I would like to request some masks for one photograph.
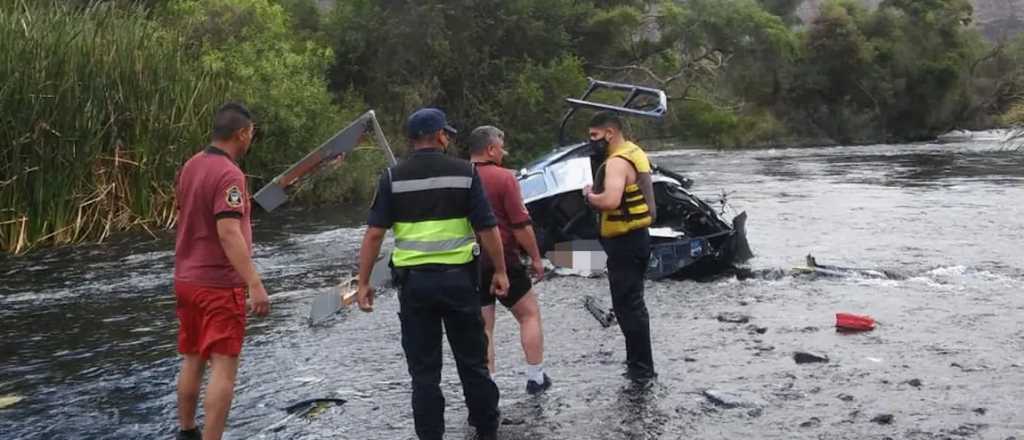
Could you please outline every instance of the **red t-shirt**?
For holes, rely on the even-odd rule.
[[[519,261],[521,246],[516,240],[512,232],[514,227],[522,227],[531,223],[528,210],[524,205],[519,184],[512,171],[501,167],[493,163],[488,162],[484,163],[476,163],[478,173],[489,203],[497,220],[500,234],[503,245],[506,262],[515,263]],[[483,261],[485,265],[489,263],[485,255]]]
[[[176,182],[176,200],[178,211],[175,256],[175,281],[213,287],[245,287],[246,283],[233,267],[224,252],[218,236],[216,223],[219,218],[232,217],[240,219],[243,234],[250,253],[252,249],[251,206],[243,172],[235,162],[224,152],[214,147],[209,147],[188,160],[180,171]]]

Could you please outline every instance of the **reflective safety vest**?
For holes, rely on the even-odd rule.
[[[633,143],[627,141],[623,147],[616,151],[609,154],[608,160],[617,157],[621,157],[630,163],[637,172],[637,181],[626,186],[619,207],[613,210],[600,212],[600,236],[606,238],[620,236],[632,231],[648,227],[652,224],[653,220],[650,207],[640,186],[637,182],[641,180],[641,174],[651,174],[651,168],[650,163],[646,155],[640,147]],[[605,170],[607,163],[607,159],[598,170],[595,183],[598,191],[603,191]]]
[[[470,210],[470,191],[474,170],[472,163],[447,156],[440,152],[420,152],[388,170],[391,187],[391,206],[395,244],[392,259],[392,266],[405,268],[431,264],[450,265],[466,264],[472,261],[476,252],[475,234],[468,218]]]

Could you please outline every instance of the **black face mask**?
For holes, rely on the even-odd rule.
[[[602,158],[606,157],[609,147],[609,141],[603,138],[596,140],[591,140],[588,145],[590,146],[593,155],[598,156]]]

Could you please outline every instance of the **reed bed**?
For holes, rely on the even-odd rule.
[[[62,244],[104,239],[114,232],[131,228],[164,228],[174,223],[173,182],[176,169],[204,143],[212,110],[225,99],[223,83],[200,68],[194,58],[187,55],[183,38],[147,20],[141,11],[97,5],[83,8],[36,0],[0,0],[0,250],[18,254],[43,244]]]

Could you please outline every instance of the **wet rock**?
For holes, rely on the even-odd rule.
[[[801,329],[800,328],[800,332],[805,333],[812,333],[820,331],[820,328],[812,326],[808,326]]]
[[[891,414],[880,414],[871,419],[872,422],[881,425],[888,425],[892,424],[894,420],[894,416]]]
[[[800,424],[801,429],[802,428],[812,428],[820,426],[821,422],[821,420],[820,419],[816,417],[812,417],[811,419]]]
[[[988,367],[983,365],[975,367],[965,366],[961,364],[955,362],[951,364],[951,367],[957,368],[966,373],[975,372],[981,371],[987,369]]]
[[[764,412],[762,408],[754,408],[747,411],[747,415],[750,417],[755,418],[762,416]]]
[[[987,409],[982,407],[981,407],[973,409],[973,412],[979,415],[984,415],[987,413]]]
[[[511,426],[520,425],[526,424],[524,419],[509,417],[503,417],[501,421],[502,426],[503,425],[507,425]]]
[[[748,323],[750,320],[750,316],[744,314],[733,312],[723,312],[718,315],[717,318],[718,321],[728,323],[738,323],[736,324]]]
[[[824,355],[808,352],[796,352],[793,357],[797,364],[818,363],[825,363],[829,362],[829,358]]]
[[[979,432],[985,425],[970,424],[966,424],[960,426],[953,430],[946,433],[954,436],[963,437],[972,437],[977,436]]]
[[[754,324],[749,324],[746,328],[750,334],[764,334],[768,331],[767,327],[764,327],[758,326]]]
[[[847,394],[840,394],[836,397],[839,399],[845,402],[851,402],[855,400],[855,397],[851,395]]]
[[[754,350],[761,352],[765,352],[774,351],[776,347],[769,345],[759,344],[755,346],[754,345]]]
[[[697,359],[690,357],[685,357],[684,360],[684,362],[690,363],[695,362],[697,362]]]
[[[920,388],[923,384],[923,382],[919,379],[915,378],[908,381],[906,383],[911,386],[916,388]]]
[[[728,409],[739,408],[759,409],[765,404],[758,398],[747,393],[710,389],[704,391],[703,394],[710,402],[717,406]]]

